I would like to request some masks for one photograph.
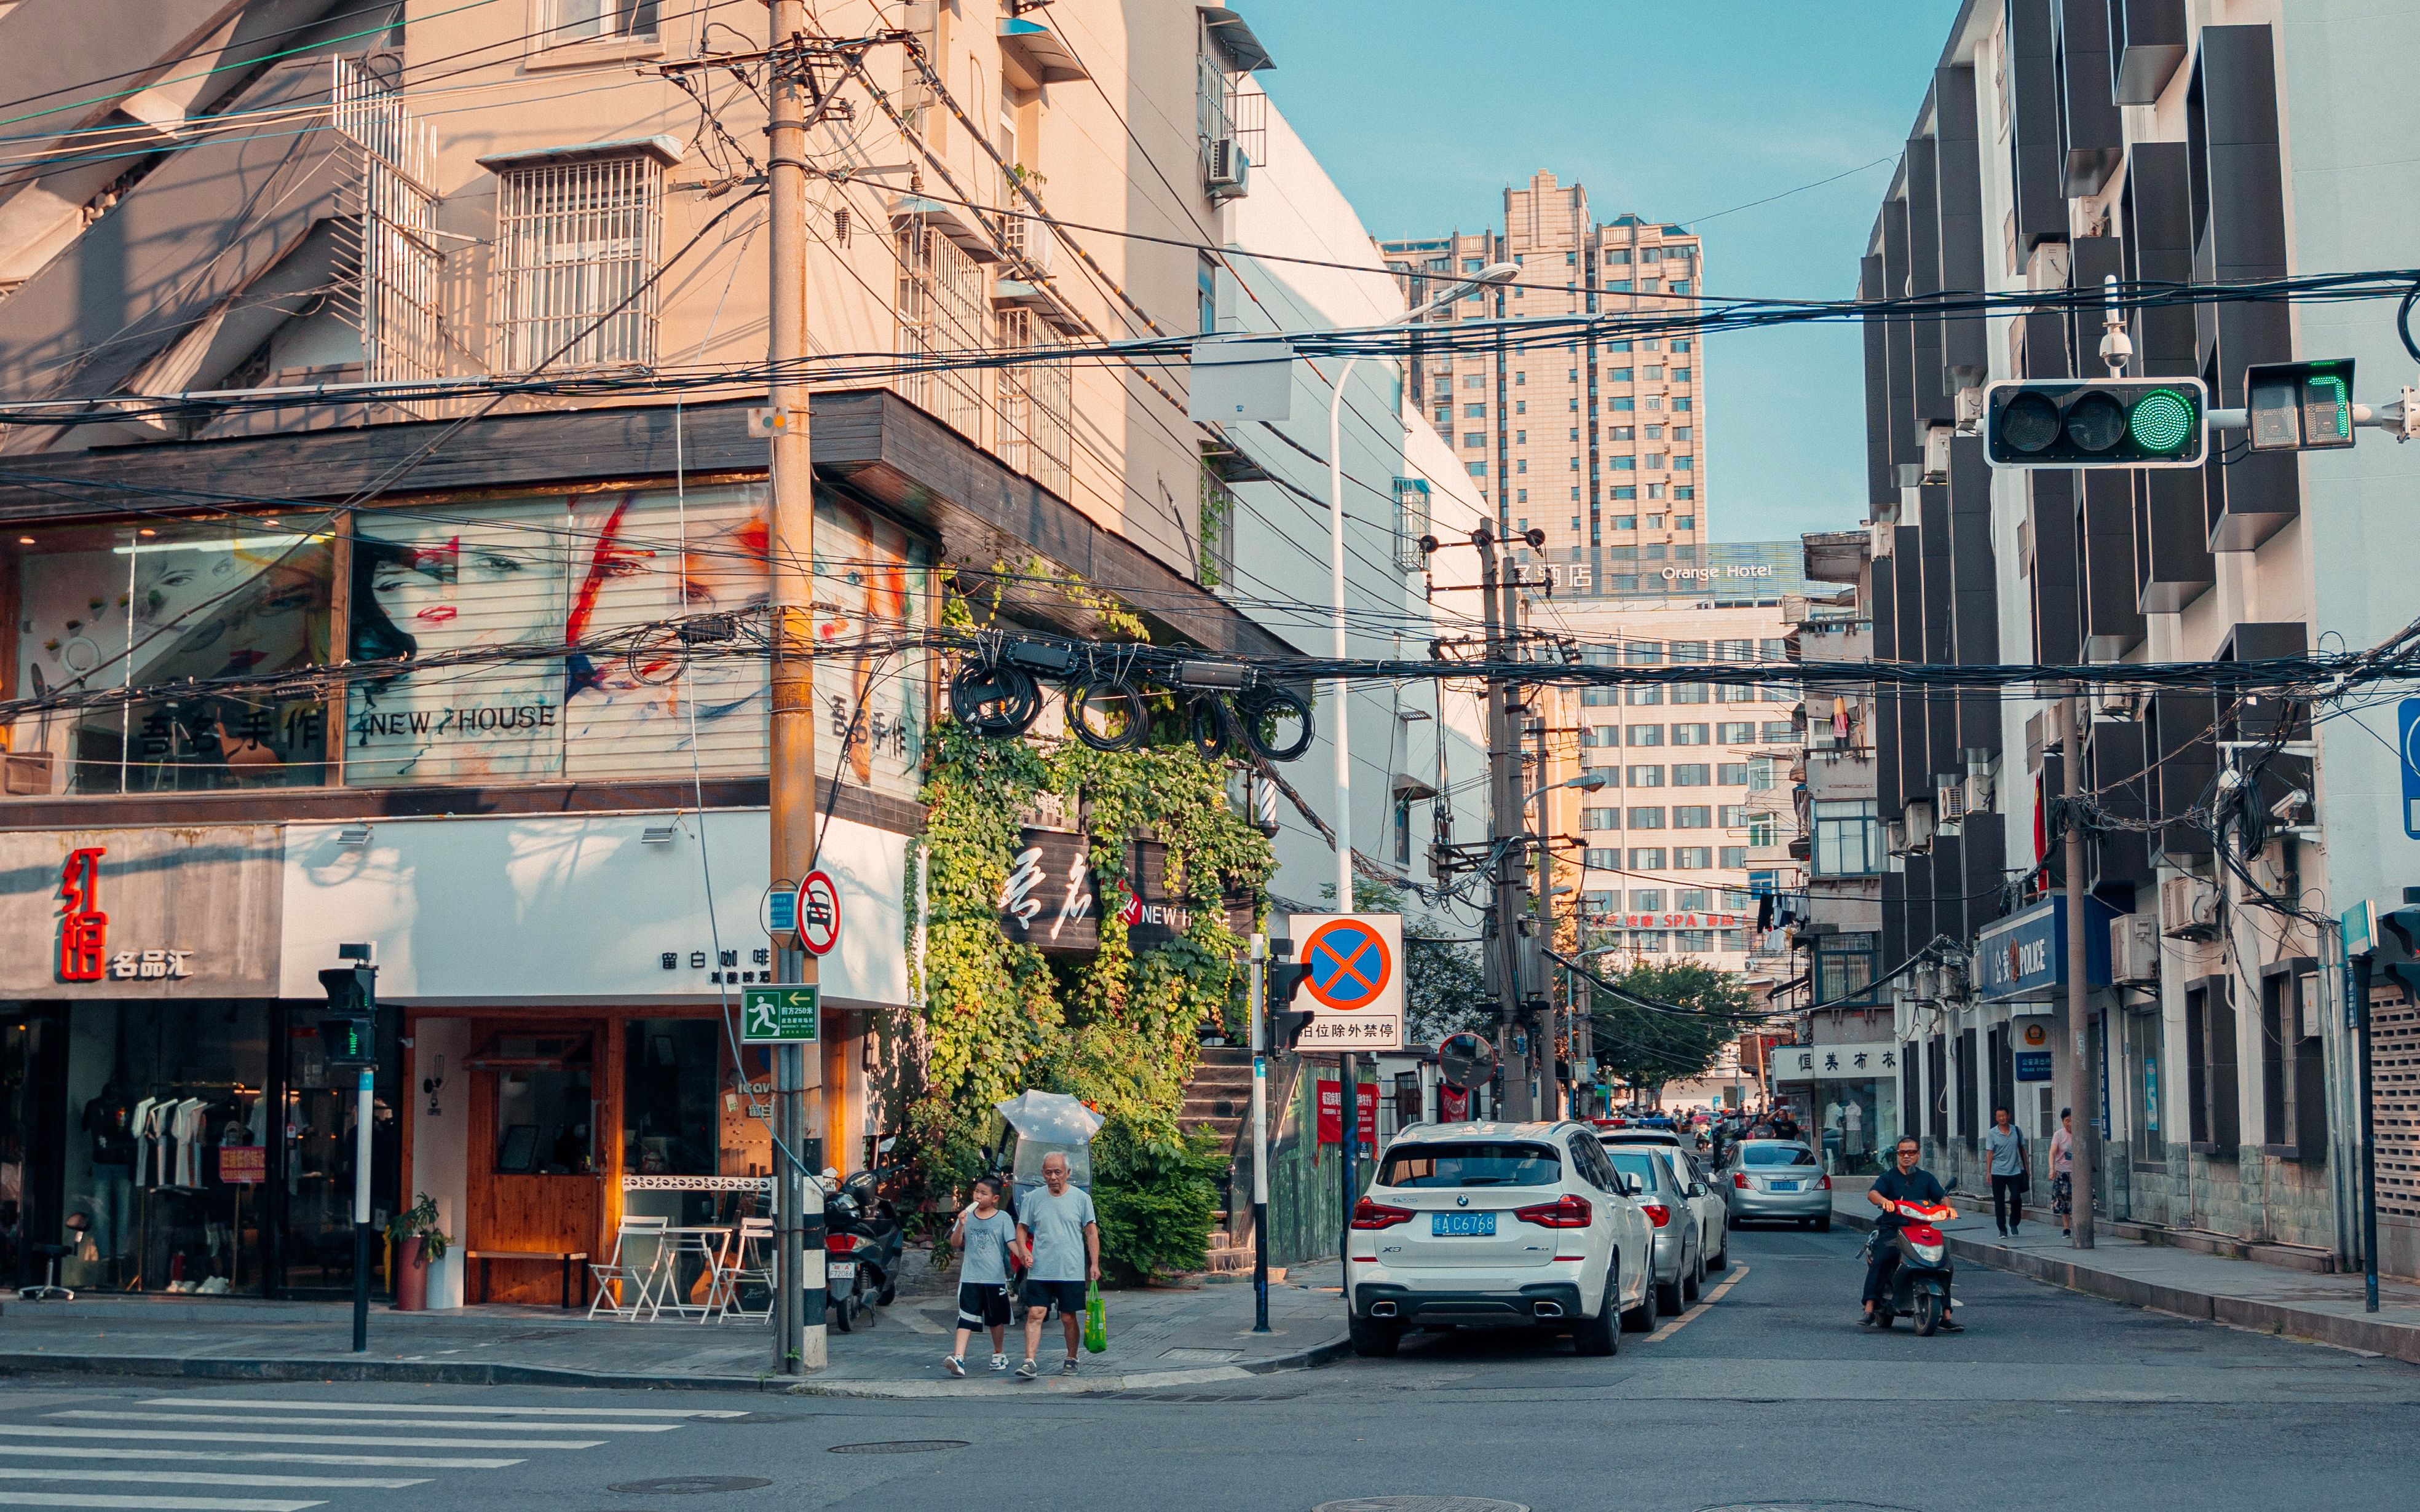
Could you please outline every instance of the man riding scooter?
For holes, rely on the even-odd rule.
[[[1894,1164],[1874,1180],[1867,1197],[1879,1211],[1864,1291],[1861,1326],[1873,1328],[1888,1319],[1877,1308],[1889,1308],[1892,1273],[1898,1262],[1897,1230],[1906,1222],[1900,1214],[1899,1204],[1945,1205],[1947,1196],[1936,1178],[1918,1165],[1919,1144],[1913,1136],[1902,1136],[1896,1148]],[[1963,1333],[1946,1306],[1937,1330],[1947,1333]]]

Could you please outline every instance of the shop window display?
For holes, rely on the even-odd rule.
[[[209,524],[74,528],[40,532],[14,548],[20,603],[17,649],[19,689],[28,697],[117,687],[132,690],[125,701],[20,721],[11,746],[19,752],[48,750],[63,790],[78,794],[141,793],[320,784],[326,780],[326,707],[318,699],[263,691],[148,698],[146,688],[233,676],[256,676],[323,664],[329,659],[334,550],[326,515]]]
[[[61,1266],[62,1282],[80,1288],[260,1295],[264,1282],[262,1238],[271,1111],[267,1095],[268,1011],[264,1004],[199,1001],[80,1004],[70,1023],[68,1076],[70,1132],[65,1162],[62,1237],[70,1248]]]

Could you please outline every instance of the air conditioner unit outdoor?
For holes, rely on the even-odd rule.
[[[2161,933],[2171,938],[2200,939],[2214,937],[2217,933],[2217,896],[2214,887],[2200,879],[2189,876],[2176,876],[2164,881],[2161,886],[2159,925]]]
[[[1209,143],[1206,185],[1210,199],[1220,201],[1245,196],[1249,192],[1249,158],[1235,138],[1220,138]]]
[[[1908,854],[1929,854],[1935,829],[1935,817],[1931,802],[1910,802],[1903,810],[1907,843],[1906,847]]]
[[[1960,776],[1937,776],[1935,785],[1937,824],[1944,828],[1962,822],[1967,810],[1965,779]]]
[[[2159,977],[2160,954],[2159,918],[2150,913],[2133,913],[2110,920],[2110,962],[2113,981],[2119,983],[2156,983]]]
[[[1808,611],[1808,601],[1807,596],[1802,594],[1784,594],[1781,599],[1781,619],[1783,624],[1792,625],[1800,624],[1807,620]]]

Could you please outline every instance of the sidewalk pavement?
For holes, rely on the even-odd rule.
[[[2182,1316],[2343,1347],[2420,1364],[2420,1286],[2381,1280],[2380,1312],[2365,1314],[2363,1277],[2356,1274],[2326,1274],[2112,1235],[2097,1224],[2095,1249],[2074,1250],[2047,1212],[2030,1209],[2015,1238],[2003,1238],[1993,1228],[1989,1196],[1952,1194],[1961,1218],[1942,1227],[1958,1258],[2025,1275],[2090,1295]],[[1863,1180],[1839,1179],[1835,1186],[1835,1217],[1851,1227],[1871,1228],[1873,1213]]]
[[[366,1354],[351,1354],[349,1304],[82,1293],[75,1303],[32,1303],[0,1292],[0,1376],[63,1373],[241,1380],[373,1381],[415,1383],[568,1385],[648,1389],[746,1390],[805,1395],[904,1397],[1047,1392],[1097,1392],[1204,1384],[1325,1363],[1346,1352],[1345,1320],[1333,1262],[1296,1268],[1270,1287],[1270,1335],[1252,1335],[1253,1291],[1249,1282],[1105,1291],[1109,1349],[1082,1355],[1078,1377],[1056,1376],[1064,1343],[1053,1319],[1037,1353],[1046,1375],[1032,1383],[987,1372],[988,1338],[979,1334],[970,1348],[970,1378],[952,1380],[941,1367],[954,1331],[954,1288],[937,1277],[904,1277],[897,1300],[849,1334],[828,1330],[828,1368],[799,1379],[770,1375],[771,1329],[764,1323],[626,1322],[545,1307],[499,1305],[407,1314],[373,1306]],[[1013,1325],[1007,1349],[1013,1365],[1022,1357],[1021,1332]]]

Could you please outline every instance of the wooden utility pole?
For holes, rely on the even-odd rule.
[[[2065,841],[2066,976],[2073,1114],[2077,1121],[2072,1141],[2071,1242],[2077,1249],[2093,1249],[2093,1177],[2100,1161],[2097,1073],[2090,1033],[2085,839],[2081,810],[2081,730],[2085,707],[2083,698],[2074,695],[2063,700],[2062,790],[2066,799]]]
[[[803,0],[770,0],[769,244],[770,475],[769,533],[770,599],[775,643],[770,683],[769,793],[772,877],[797,883],[814,866],[815,757],[812,646],[814,527],[808,396],[802,370],[807,356],[806,139],[810,73],[803,47],[808,23]],[[793,1376],[826,1365],[824,1313],[825,1283],[820,1189],[811,1203],[802,1162],[806,1137],[805,1046],[788,1042],[776,1048],[775,1163],[779,1185],[774,1373]],[[779,951],[781,983],[810,986],[817,981],[817,962],[800,949]]]

